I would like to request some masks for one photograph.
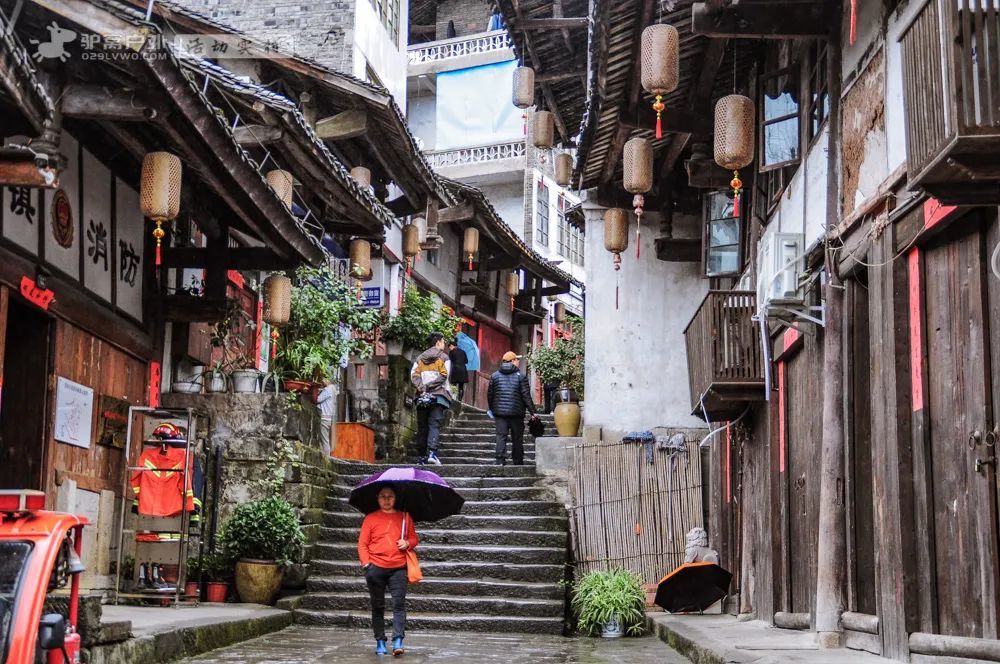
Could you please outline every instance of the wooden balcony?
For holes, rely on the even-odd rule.
[[[923,6],[902,33],[901,43],[909,183],[912,188],[920,187],[947,203],[1000,203],[1000,162],[995,158],[1000,146],[1000,73],[997,58],[1000,29],[1000,10],[998,0],[923,0]]]
[[[765,399],[765,384],[759,327],[750,319],[756,311],[756,294],[751,291],[709,291],[699,308],[685,330],[690,393],[693,414],[707,421],[720,422],[738,417],[749,401],[757,401]]]

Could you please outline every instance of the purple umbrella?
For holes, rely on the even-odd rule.
[[[408,512],[414,521],[436,521],[458,513],[465,500],[439,476],[433,472],[413,467],[393,467],[364,479],[351,492],[349,503],[366,514],[380,510],[376,496],[383,486],[390,485],[396,492],[396,509]]]

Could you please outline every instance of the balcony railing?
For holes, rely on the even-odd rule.
[[[998,0],[927,0],[900,37],[906,120],[908,176],[911,186],[920,186],[942,199],[961,204],[969,194],[985,189],[996,190],[1000,172],[995,156],[1000,148],[1000,69],[996,64]]]
[[[524,140],[449,150],[425,152],[425,156],[433,168],[478,164],[525,157],[526,149]]]
[[[764,400],[764,373],[759,329],[751,318],[756,311],[756,294],[751,291],[709,291],[685,331],[692,413],[704,419],[717,422],[734,418],[742,412],[747,401]]]
[[[433,62],[446,59],[500,51],[511,48],[512,43],[506,30],[498,30],[432,42],[412,45],[408,49],[408,60],[411,65]]]

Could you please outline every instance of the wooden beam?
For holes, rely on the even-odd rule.
[[[172,294],[162,296],[156,299],[162,320],[168,322],[215,322],[225,319],[227,306],[226,298],[197,297],[186,294]]]
[[[134,92],[122,91],[114,91],[106,87],[95,85],[77,85],[71,84],[66,86],[60,101],[62,114],[68,117],[96,120],[145,122],[157,118],[158,111]]]
[[[531,31],[572,29],[587,28],[589,24],[589,18],[585,16],[581,17],[561,17],[526,19],[516,19],[512,24],[512,29],[519,31]]]
[[[57,188],[59,184],[58,173],[55,169],[47,168],[39,168],[34,162],[26,160],[12,160],[0,158],[0,185],[46,188]]]
[[[438,210],[438,224],[466,221],[472,220],[475,214],[475,208],[471,202],[466,201],[458,205]]]
[[[709,135],[712,131],[712,115],[705,112],[699,112],[683,108],[667,108],[662,114],[662,128],[665,133],[688,133]],[[650,130],[654,128],[655,116],[649,108],[638,110],[633,107],[623,110],[619,115],[619,125],[633,130],[640,129]]]
[[[717,189],[727,187],[732,178],[732,172],[722,168],[711,158],[692,158],[685,162],[685,166],[688,176],[688,186],[698,188],[708,188]]]
[[[284,133],[281,127],[273,125],[244,125],[235,128],[233,132],[235,140],[242,146],[252,146],[260,144],[268,144],[280,141],[282,140]]]
[[[434,24],[425,25],[415,24],[411,24],[409,27],[411,33],[422,34],[436,34],[436,25]]]
[[[582,76],[586,74],[586,70],[582,68],[566,71],[536,73],[535,80],[536,84],[547,83],[552,83],[575,78]]]
[[[684,238],[662,237],[654,240],[657,259],[668,262],[700,262],[701,258],[702,242],[700,238]]]
[[[561,31],[562,38],[570,57],[575,57],[576,52],[572,42],[571,36],[568,28],[563,28]],[[553,7],[552,12],[554,18],[563,18],[564,16],[563,0],[553,0]]]
[[[543,97],[550,112],[552,113],[555,126],[561,136],[563,143],[569,143],[571,136],[558,108],[557,101],[549,83],[542,83],[540,86],[542,91]]]
[[[720,7],[714,10],[705,2],[697,2],[692,5],[692,31],[696,34],[714,37],[760,39],[826,38],[829,33],[830,21],[839,19],[833,13],[831,4],[825,1],[807,0],[742,0],[737,4]]]
[[[315,131],[321,139],[334,141],[350,139],[366,134],[368,130],[368,117],[366,111],[351,109],[330,117],[321,119],[316,122]]]
[[[249,247],[240,249],[233,248],[228,250],[223,258],[226,269],[241,270],[278,270],[287,269],[295,266],[296,262],[280,256],[267,247]],[[213,254],[206,248],[186,247],[164,248],[162,250],[162,261],[164,266],[174,268],[205,268],[214,261]]]

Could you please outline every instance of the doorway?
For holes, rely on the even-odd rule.
[[[2,378],[0,399],[0,489],[27,489],[44,490],[43,476],[47,411],[47,392],[52,320],[14,297],[7,298],[6,331],[3,337],[2,360]]]

